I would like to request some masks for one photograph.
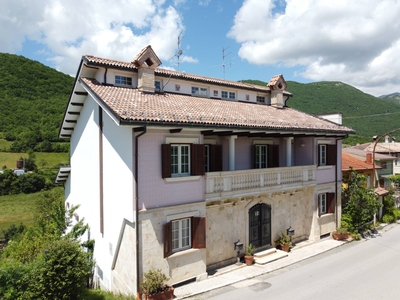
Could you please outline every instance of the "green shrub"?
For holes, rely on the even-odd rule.
[[[48,249],[46,249],[40,260],[41,262],[36,271],[34,291],[33,292],[37,299],[53,299],[72,300],[81,299],[85,291],[87,279],[91,273],[92,267],[92,263],[88,254],[80,247],[79,243],[66,239],[61,239],[50,244]]]
[[[396,209],[395,208],[394,213],[396,220],[399,220],[400,218],[400,210],[398,209]]]
[[[152,295],[163,291],[169,288],[170,287],[167,287],[165,283],[169,278],[167,278],[165,274],[159,269],[156,270],[152,269],[150,270],[144,274],[144,279],[141,286],[143,291],[144,292],[148,295]]]
[[[9,300],[19,299],[23,300],[34,299],[31,290],[33,282],[32,281],[32,272],[34,268],[34,265],[26,265],[7,261],[3,261],[0,267],[0,298],[4,300]]]
[[[350,232],[354,232],[355,230],[355,229],[352,222],[350,215],[343,213],[341,219],[340,228],[348,228],[346,229]]]
[[[3,230],[3,233],[6,244],[7,243],[12,239],[20,234],[24,231],[26,227],[21,223],[19,226],[14,225],[16,224],[12,224],[5,230]]]
[[[382,219],[384,223],[393,223],[395,220],[394,216],[390,214],[387,214],[383,216]]]

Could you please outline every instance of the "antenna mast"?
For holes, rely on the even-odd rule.
[[[182,39],[183,39],[182,32],[181,32],[178,37],[178,48],[176,56],[177,56],[178,62],[178,70],[179,72],[180,62],[180,56],[181,56],[183,52],[180,47]]]
[[[226,57],[232,52],[230,52],[227,54],[225,54],[225,49],[226,51],[229,47],[229,46],[225,48],[222,48],[222,56],[223,60],[221,61],[223,61],[222,65],[223,71],[223,78],[225,81],[225,57]]]

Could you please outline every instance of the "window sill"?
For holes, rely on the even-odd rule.
[[[319,218],[324,218],[325,217],[332,216],[335,214],[333,213],[327,213],[320,215]]]
[[[168,258],[179,258],[181,256],[188,255],[195,252],[199,251],[199,249],[191,248],[190,249],[179,251],[176,252],[169,256]]]
[[[175,177],[165,178],[163,179],[167,182],[172,182],[189,181],[194,181],[200,179],[201,176],[184,176],[180,177]]]
[[[327,165],[325,166],[317,166],[318,171],[319,170],[330,169],[334,167],[334,165]]]

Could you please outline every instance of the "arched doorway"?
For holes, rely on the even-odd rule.
[[[257,204],[252,207],[249,211],[249,243],[253,244],[257,248],[271,245],[271,206],[266,204]]]

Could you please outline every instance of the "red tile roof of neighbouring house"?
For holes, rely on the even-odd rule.
[[[352,169],[356,171],[367,170],[373,170],[373,164],[368,163],[352,156],[346,153],[342,153],[342,171],[349,171]],[[381,167],[376,165],[375,164],[375,169],[381,169]]]

